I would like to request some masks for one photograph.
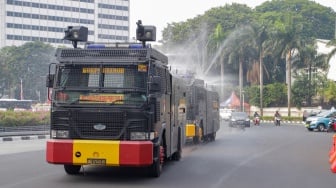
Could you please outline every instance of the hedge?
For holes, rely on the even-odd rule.
[[[4,127],[23,126],[28,126],[45,125],[49,125],[50,123],[50,112],[41,112],[23,111],[0,111],[0,126]]]

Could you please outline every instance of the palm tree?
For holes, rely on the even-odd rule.
[[[267,31],[265,26],[261,26],[258,24],[253,24],[255,41],[259,56],[258,55],[259,67],[259,78],[260,98],[260,115],[263,116],[263,86],[264,70],[267,71],[264,67],[263,59],[268,52],[269,50],[268,36]]]
[[[249,48],[252,53],[250,53],[251,60],[252,64],[251,68],[247,73],[247,79],[252,83],[257,83],[261,86],[259,88],[260,94],[260,115],[263,116],[263,86],[264,72],[268,75],[269,75],[268,71],[264,65],[263,60],[265,56],[273,53],[271,47],[272,41],[268,39],[268,34],[266,28],[266,26],[258,24],[259,23],[254,23],[251,25],[250,36],[254,38],[250,38],[250,42],[245,45]]]
[[[336,47],[334,48],[333,49],[328,55],[327,58],[327,62],[329,62],[332,57],[336,54]],[[336,37],[335,35],[335,39],[332,40],[326,45],[331,46],[336,46]]]
[[[218,52],[218,59],[217,63],[220,64],[220,78],[221,76],[220,83],[220,88],[221,96],[223,95],[224,91],[224,70],[225,66],[224,57],[224,53],[219,53],[223,47],[221,46],[222,42],[224,39],[224,35],[221,24],[217,24],[215,29],[209,41],[210,45],[209,47],[214,51],[211,53]]]
[[[226,47],[224,48],[223,53],[227,56],[228,60],[229,65],[230,64],[238,62],[239,76],[239,89],[241,105],[241,110],[243,106],[242,102],[243,88],[243,71],[244,71],[243,67],[244,63],[246,63],[246,67],[252,67],[254,61],[249,57],[255,56],[256,53],[255,48],[256,44],[254,31],[251,26],[248,25],[240,28],[231,33],[230,36],[227,37],[226,42]]]
[[[302,29],[303,29],[300,24],[294,23],[295,17],[294,18],[290,12],[289,13],[289,14],[285,16],[285,18],[284,22],[275,23],[275,28],[277,31],[276,36],[275,34],[274,42],[278,48],[280,48],[282,52],[282,58],[285,58],[286,62],[286,73],[287,91],[288,117],[292,116],[291,115],[291,79],[292,63],[295,61],[294,56],[298,56],[298,50],[301,48],[303,39],[302,39],[300,34]]]
[[[309,42],[311,43],[303,46],[299,51],[299,59],[298,63],[295,64],[293,68],[295,70],[299,70],[303,68],[308,70],[308,86],[307,101],[307,105],[311,107],[311,100],[313,95],[312,90],[312,69],[318,67],[323,70],[327,70],[326,56],[322,54],[318,54],[317,51],[317,47],[315,42]]]

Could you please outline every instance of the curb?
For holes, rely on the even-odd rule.
[[[44,139],[48,139],[49,137],[49,135],[32,135],[30,136],[18,136],[4,137],[0,137],[0,143],[3,142],[17,141],[24,140],[33,140]]]
[[[305,122],[301,121],[280,121],[284,123],[285,123],[300,124],[305,125]],[[262,120],[259,122],[270,123],[274,123],[274,121],[270,120]],[[253,123],[253,120],[252,121]]]

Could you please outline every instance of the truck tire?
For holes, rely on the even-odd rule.
[[[81,165],[64,165],[64,169],[66,173],[70,175],[74,175],[79,174],[80,168],[81,170]]]
[[[158,149],[157,150],[157,156],[154,158],[156,158],[153,163],[149,168],[149,176],[152,177],[160,177],[162,171],[165,155],[164,157],[165,153],[163,144],[162,140],[160,146],[154,148]]]
[[[181,159],[182,153],[182,148],[181,139],[182,135],[181,137],[182,134],[181,131],[179,131],[178,140],[177,151],[172,155],[172,159],[175,161],[179,161]]]
[[[200,143],[200,139],[199,136],[194,136],[193,139],[193,144],[197,145],[198,144]]]
[[[152,177],[159,177],[161,173],[162,169],[162,165],[160,163],[160,159],[156,159],[153,164],[149,167],[149,176]]]
[[[213,134],[212,132],[211,141],[215,141],[216,139],[216,132],[214,132]]]

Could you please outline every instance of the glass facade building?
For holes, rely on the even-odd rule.
[[[38,41],[47,42],[56,47],[61,45],[70,44],[70,42],[63,40],[64,34],[64,30],[69,26],[84,26],[88,27],[89,31],[88,41],[101,42],[118,42],[129,41],[129,14],[129,0],[1,0],[0,5],[0,48],[5,46],[20,45],[26,42],[33,41]]]

